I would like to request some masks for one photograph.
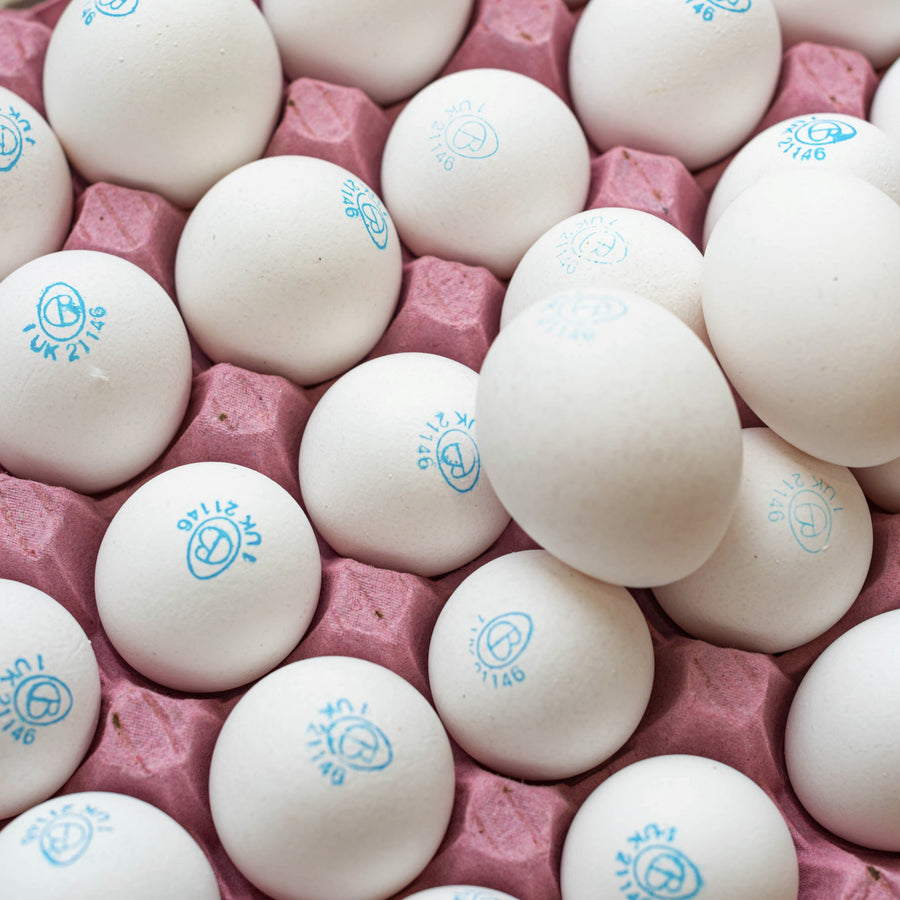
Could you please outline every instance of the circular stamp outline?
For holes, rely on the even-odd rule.
[[[347,767],[356,771],[382,771],[393,762],[393,749],[387,735],[369,719],[356,713],[339,717],[329,724],[326,731],[326,742],[333,757]],[[361,729],[375,737],[373,757],[377,762],[361,764],[353,757],[344,753],[342,749],[343,742],[350,734],[351,729]],[[378,761],[379,755],[386,757]],[[334,731],[342,732],[335,736]]]
[[[813,554],[821,552],[829,543],[833,526],[833,515],[831,507],[823,497],[812,489],[805,488],[792,495],[788,504],[787,516],[792,535],[797,543],[805,552]],[[813,507],[824,512],[824,520],[827,524],[826,528],[821,529],[811,536],[799,534],[796,525],[795,513],[799,506]],[[801,503],[796,502],[805,495],[815,500],[814,504],[808,499]],[[815,527],[815,521],[807,523],[798,522],[799,526],[808,525]]]
[[[528,646],[534,633],[534,624],[532,618],[526,613],[514,610],[510,612],[501,613],[482,625],[475,640],[475,655],[478,660],[489,669],[502,669],[512,665],[517,661]],[[486,646],[488,632],[505,620],[509,620],[515,617],[526,619],[528,626],[526,632],[514,622],[510,623],[517,633],[524,636],[518,649],[502,662],[490,649],[486,650],[494,662],[489,662],[481,650]]]
[[[833,146],[839,143],[852,139],[857,136],[858,130],[853,125],[831,118],[820,119],[814,116],[810,120],[800,125],[790,133],[791,138],[804,146],[819,147]],[[816,139],[809,134],[816,126],[833,126],[827,137],[823,139]]]
[[[704,884],[697,866],[687,855],[672,845],[652,844],[641,849],[635,856],[631,864],[632,874],[636,883],[647,895],[655,900],[691,900],[698,895]],[[654,859],[665,857],[675,860],[682,869],[680,885],[676,894],[667,889],[664,894],[659,888],[649,884],[644,877],[652,862],[640,873],[639,868],[641,859],[652,852],[656,852]],[[688,875],[693,877],[691,882],[687,882]],[[683,888],[686,882],[688,883],[688,889]]]
[[[242,544],[242,538],[240,530],[236,523],[226,516],[212,516],[200,522],[191,533],[186,552],[187,563],[190,573],[199,580],[210,580],[220,575],[228,569],[238,557]],[[227,531],[235,536],[236,540],[231,541],[232,548],[225,561],[214,565],[198,557],[198,563],[212,570],[205,574],[199,574],[195,568],[193,560],[195,548],[200,541],[199,535],[212,523],[225,522],[229,526]],[[226,530],[215,525],[220,534],[226,534]]]
[[[435,449],[435,457],[438,469],[446,483],[458,493],[467,493],[473,490],[480,480],[481,463],[480,452],[477,442],[470,432],[461,428],[454,427],[446,429],[439,437]],[[448,435],[463,435],[467,444],[474,451],[472,455],[473,464],[458,477],[448,474],[448,470],[452,471],[455,467],[446,460],[445,453],[448,448],[454,446],[459,450],[460,443],[458,439],[454,441],[445,440]],[[459,456],[461,462],[464,457],[460,451]]]
[[[475,113],[465,112],[455,116],[448,121],[443,130],[443,140],[445,145],[451,153],[464,158],[476,160],[490,158],[498,152],[500,143],[498,134],[491,123],[483,117]],[[455,138],[459,133],[467,120],[476,122],[484,131],[484,137],[478,150],[473,152],[470,147],[460,148],[455,142]],[[454,123],[458,123],[454,129]]]
[[[37,303],[37,316],[39,327],[47,338],[57,343],[63,343],[75,340],[82,332],[87,324],[88,314],[87,306],[79,291],[69,283],[62,281],[57,281],[44,288]],[[68,295],[77,309],[77,318],[71,323],[67,325],[54,323],[47,318],[46,311],[49,305],[60,298],[64,293]],[[50,292],[59,288],[65,289],[52,296],[47,296]],[[58,303],[58,309],[63,307]]]
[[[38,841],[41,853],[52,865],[59,867],[65,867],[73,864],[81,859],[91,844],[94,836],[94,829],[93,824],[89,818],[83,814],[70,812],[59,816],[46,824],[41,830]],[[81,836],[73,852],[62,852],[57,849],[48,849],[48,844],[53,831],[57,831],[60,825],[71,827],[71,822],[66,820],[76,820],[81,827]],[[72,844],[67,841],[63,850],[68,851]]]
[[[44,727],[53,725],[65,719],[74,705],[74,699],[71,691],[66,683],[54,676],[40,673],[25,678],[18,684],[13,695],[13,706],[21,721],[29,726],[38,727]],[[34,682],[50,684],[56,689],[61,709],[67,703],[62,712],[57,712],[52,719],[35,720],[30,714],[26,714],[20,706],[20,694],[25,686],[32,683],[28,691],[29,695],[35,686]],[[28,709],[28,699],[22,702],[26,709]]]
[[[0,130],[5,133],[7,130],[16,136],[16,145],[11,153],[0,152],[0,159],[4,159],[9,156],[12,157],[11,161],[0,164],[0,172],[7,172],[12,170],[17,164],[22,154],[24,146],[24,139],[21,131],[15,121],[4,114],[0,113]],[[5,123],[9,123],[8,127]]]

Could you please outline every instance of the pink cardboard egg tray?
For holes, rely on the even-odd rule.
[[[828,834],[805,813],[789,787],[783,759],[783,733],[790,702],[803,673],[826,646],[855,623],[895,607],[900,575],[900,518],[873,508],[875,551],[865,588],[848,614],[822,638],[778,656],[724,649],[688,637],[662,613],[649,590],[632,591],[649,622],[656,653],[655,684],[647,713],[631,739],[601,767],[562,783],[525,783],[488,772],[455,746],[457,793],[450,827],[432,863],[397,898],[434,885],[468,883],[503,890],[522,900],[559,900],[559,853],[578,805],[610,774],[637,760],[667,752],[706,755],[736,768],[765,788],[788,822],[799,854],[802,900],[900,897],[900,856],[858,848]],[[224,900],[261,900],[263,896],[235,869],[218,840],[208,808],[207,770],[219,728],[244,691],[198,696],[169,691],[145,679],[119,659],[100,627],[93,590],[93,569],[99,545],[112,515],[139,485],[165,469],[195,461],[220,459],[263,471],[301,501],[296,462],[304,425],[327,384],[306,390],[284,379],[211,362],[195,347],[192,397],[182,427],[161,459],[132,482],[98,497],[16,478],[0,470],[0,577],[23,581],[48,593],[72,613],[90,638],[100,665],[103,697],[98,730],[85,760],[58,794],[95,790],[124,792],[159,806],[188,829],[212,860]],[[285,662],[326,654],[355,655],[394,669],[428,697],[427,653],[431,630],[442,605],[465,576],[492,557],[535,546],[513,523],[487,553],[458,571],[432,579],[376,568],[338,556],[320,539],[324,580],[318,610],[305,637]],[[370,356],[410,350],[443,354],[477,369],[498,329],[505,285],[484,269],[406,253],[401,297],[394,320]],[[326,158],[352,171],[379,192],[380,155],[398,106],[381,109],[358,90],[301,78],[285,87],[285,109],[265,155],[302,154]],[[444,72],[489,65],[529,74],[567,99],[567,50],[578,15],[558,0],[477,0],[472,23]],[[174,256],[187,213],[154,194],[103,183],[88,185],[76,178],[77,213],[65,247],[113,252],[141,266],[174,296]],[[707,199],[725,163],[691,174],[677,159],[619,147],[594,156],[587,208],[622,205],[662,216],[699,244]],[[792,115],[830,111],[865,117],[879,76],[857,51],[803,43],[787,51],[774,102],[758,130]],[[41,68],[50,33],[67,0],[47,0],[28,10],[0,11],[0,82],[42,111]],[[761,424],[738,398],[744,425]]]

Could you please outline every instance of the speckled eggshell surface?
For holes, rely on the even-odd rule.
[[[274,129],[281,106],[282,77],[277,45],[258,7],[250,0],[218,0],[214,5],[198,0],[120,0],[96,0],[89,4],[69,3],[53,31],[44,65],[43,85],[47,116],[74,167],[89,181],[107,181],[159,192],[180,206],[192,206],[214,182],[236,167],[261,155]]]
[[[0,283],[0,462],[18,476],[63,485],[86,494],[113,488],[141,472],[162,453],[180,425],[188,403],[192,376],[189,337],[176,307],[161,285],[135,264],[111,254],[87,250],[63,250],[28,262]]]
[[[203,196],[191,213],[180,238],[175,269],[177,295],[188,329],[211,359],[286,377],[301,385],[319,383],[343,373],[369,352],[385,331],[398,301],[402,272],[400,245],[392,219],[371,188],[345,168],[311,156],[285,155],[254,161],[228,174]]]
[[[0,86],[0,279],[4,278],[17,267],[35,258],[61,249],[71,225],[73,206],[73,186],[68,162],[57,138],[42,115],[30,104],[8,89]]]

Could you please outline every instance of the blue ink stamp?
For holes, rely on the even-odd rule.
[[[385,250],[389,239],[388,218],[387,213],[377,196],[368,188],[352,179],[346,179],[342,186],[342,197],[345,209],[345,214],[350,218],[359,218],[363,223],[372,241],[379,250]]]
[[[31,657],[18,657],[0,676],[0,724],[0,735],[5,734],[13,740],[27,746],[34,743],[40,728],[51,726],[64,720],[72,709],[74,702],[72,692],[64,681],[46,672],[42,653]]]
[[[36,304],[36,318],[22,329],[23,333],[30,338],[30,350],[50,360],[74,362],[88,356],[100,340],[100,333],[106,324],[106,308],[99,306],[89,308],[79,290],[70,284],[59,281],[51,284],[43,289]]]
[[[745,13],[749,11],[752,5],[752,0],[704,0],[704,2],[695,2],[695,0],[684,0],[685,4],[692,7],[695,14],[700,15],[704,21],[712,21],[717,10],[734,13]]]
[[[537,324],[549,334],[565,340],[588,342],[595,339],[599,328],[628,314],[628,305],[621,298],[596,292],[574,289],[561,292],[548,299],[541,308],[541,317]]]
[[[368,704],[364,703],[358,710],[348,698],[341,698],[318,711],[321,719],[308,725],[307,731],[310,736],[307,742],[307,748],[312,762],[316,765],[323,776],[336,786],[344,784],[349,772],[375,772],[385,770],[393,762],[393,750],[390,741],[383,731],[368,715]]]
[[[235,501],[218,499],[208,503],[202,502],[189,511],[177,522],[177,528],[190,535],[186,550],[187,567],[192,576],[199,580],[211,580],[228,570],[238,559],[251,564],[257,562],[258,557],[245,548],[260,546],[262,537],[251,515],[243,513]]]
[[[89,803],[79,807],[72,803],[66,803],[61,807],[49,809],[31,823],[20,843],[24,846],[37,845],[44,860],[54,867],[65,867],[73,865],[87,852],[96,836],[113,831],[108,813]]]
[[[445,482],[458,493],[469,493],[479,481],[481,463],[480,454],[473,430],[475,420],[466,413],[455,410],[451,417],[439,411],[428,421],[419,437],[417,466],[421,469],[426,470],[433,467],[437,469]]]
[[[492,891],[486,891],[479,888],[464,888],[454,892],[453,900],[500,900],[499,896]]]
[[[475,107],[470,100],[464,100],[443,111],[441,118],[433,120],[429,139],[432,153],[437,161],[446,171],[451,171],[459,158],[478,160],[486,159],[496,154],[499,150],[500,142],[497,132],[488,119],[483,115],[485,103]]]
[[[628,242],[616,228],[617,218],[608,219],[599,213],[581,219],[562,232],[556,245],[556,257],[563,269],[570,275],[575,273],[582,265],[615,265],[624,261],[628,254]]]
[[[30,121],[23,116],[21,112],[10,105],[5,112],[0,113],[0,172],[7,172],[15,168],[21,157],[26,145],[33,146],[37,142],[28,134],[32,129]]]
[[[831,118],[812,115],[792,120],[781,133],[777,145],[782,153],[802,162],[813,160],[820,161],[827,159],[827,150],[836,145],[853,139],[857,134],[857,130],[852,124]]]
[[[90,26],[97,14],[112,18],[122,18],[135,12],[141,0],[94,0],[82,9],[82,17],[85,24]]]
[[[620,890],[624,900],[690,900],[698,895],[704,884],[698,868],[690,858],[676,846],[677,833],[675,828],[661,826],[651,823],[627,839],[628,849],[616,855],[616,875],[620,880]]]
[[[514,611],[498,615],[487,621],[479,615],[477,625],[471,629],[472,635],[469,641],[469,653],[474,657],[476,671],[481,677],[483,683],[491,684],[494,688],[511,687],[525,680],[526,672],[517,664],[529,644],[534,632],[533,619],[524,612]]]
[[[801,473],[793,473],[790,478],[785,478],[773,489],[769,505],[768,520],[774,523],[787,522],[794,540],[806,553],[817,554],[828,547],[833,527],[834,514],[843,510],[842,506],[837,505],[838,499],[834,487],[815,475],[805,475]]]

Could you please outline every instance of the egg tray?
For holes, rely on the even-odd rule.
[[[561,783],[526,783],[487,771],[454,745],[457,788],[451,823],[437,854],[417,879],[395,897],[440,884],[467,883],[503,890],[522,900],[559,900],[559,853],[578,805],[610,774],[645,757],[670,753],[698,754],[716,759],[747,774],[771,796],[787,820],[798,851],[801,900],[900,897],[900,856],[858,848],[827,833],[804,812],[788,784],[783,756],[783,737],[788,708],[801,677],[823,649],[854,624],[897,606],[900,518],[873,508],[874,555],[862,595],[840,622],[820,638],[788,653],[770,655],[725,649],[688,637],[664,615],[649,590],[632,591],[650,625],[655,651],[655,683],[648,709],[632,738],[603,766]],[[100,626],[93,589],[94,563],[106,527],[122,503],[148,478],[177,465],[210,459],[240,464],[263,472],[301,500],[297,469],[300,438],[311,410],[328,385],[302,389],[285,379],[212,362],[194,345],[192,396],[183,424],[165,453],[150,469],[121,488],[94,497],[0,473],[0,575],[43,589],[72,613],[92,642],[101,671],[102,700],[98,730],[83,763],[56,795],[92,790],[124,792],[149,802],[171,815],[192,834],[212,861],[224,900],[264,899],[233,866],[218,840],[209,811],[207,780],[211,754],[222,723],[246,689],[199,696],[167,690],[135,673],[114,651]],[[338,556],[320,539],[324,578],[318,610],[306,635],[285,662],[326,654],[352,655],[397,671],[428,698],[427,653],[431,631],[443,603],[469,573],[493,557],[536,546],[513,522],[489,551],[460,570],[433,579],[384,570]],[[478,369],[497,330],[505,286],[485,269],[405,252],[401,298],[392,323],[370,357],[407,350],[439,353]],[[264,155],[301,154],[326,158],[352,171],[379,192],[379,159],[392,122],[403,103],[382,109],[357,90],[304,78],[285,85],[285,109]],[[578,16],[558,0],[479,0],[463,40],[443,72],[486,66],[514,69],[542,82],[567,100],[567,50]],[[174,296],[174,256],[187,213],[157,195],[104,183],[87,185],[75,175],[76,214],[65,248],[107,251],[139,264]],[[670,222],[699,244],[708,196],[726,162],[692,174],[675,158],[618,147],[593,156],[588,208],[619,205],[648,211]],[[866,59],[850,49],[803,43],[786,51],[776,97],[757,131],[792,115],[838,111],[865,118],[879,76]],[[0,82],[43,112],[40,72],[50,33],[67,0],[47,0],[27,10],[0,10]],[[761,424],[737,397],[744,426]]]

